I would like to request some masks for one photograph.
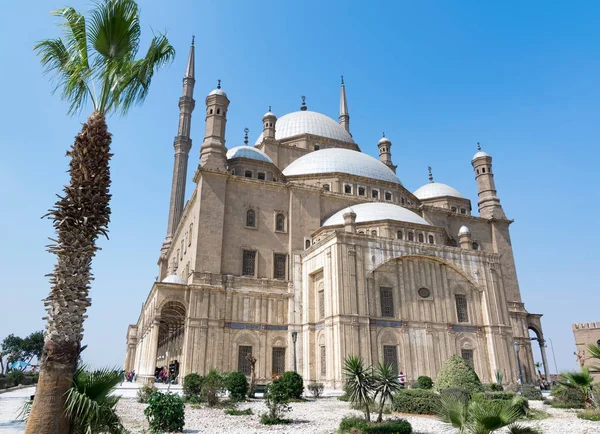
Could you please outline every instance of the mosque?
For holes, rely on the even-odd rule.
[[[406,375],[408,382],[423,374],[435,378],[445,360],[456,353],[472,365],[483,382],[495,381],[495,371],[502,371],[505,382],[532,381],[536,377],[531,342],[536,339],[547,367],[540,314],[530,314],[522,303],[509,231],[512,220],[507,219],[496,190],[491,156],[479,149],[470,161],[478,191],[478,215],[472,215],[471,201],[451,186],[432,180],[411,193],[397,176],[390,138],[380,138],[378,159],[362,152],[352,136],[345,85],[342,80],[338,121],[307,108],[304,98],[300,110],[278,117],[269,110],[262,118],[263,131],[253,145],[238,146],[226,148],[226,123],[230,100],[220,84],[205,98],[205,131],[191,197],[185,202],[188,160],[192,142],[190,136],[191,116],[194,109],[194,47],[192,43],[183,84],[178,131],[174,141],[174,166],[167,232],[158,263],[160,272],[144,303],[137,322],[128,327],[124,370],[135,370],[139,378],[151,380],[156,366],[173,366],[180,378],[189,373],[205,374],[212,368],[250,374],[249,354],[256,358],[255,373],[260,383],[286,371],[297,370],[306,382],[317,381],[338,389],[343,383],[343,365],[346,355],[359,355],[367,365],[385,361]]]

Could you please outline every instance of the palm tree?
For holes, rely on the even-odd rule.
[[[344,366],[344,372],[346,376],[347,386],[347,391],[349,395],[349,399],[355,406],[364,407],[366,421],[370,421],[370,412],[369,405],[372,401],[373,385],[373,376],[369,368],[365,368],[362,360],[355,356],[350,356],[345,359]]]
[[[375,371],[373,388],[375,401],[379,396],[380,402],[379,412],[377,422],[381,422],[382,418],[383,410],[386,400],[392,400],[394,395],[401,387],[396,374],[391,364],[379,362]]]
[[[580,391],[583,395],[586,407],[587,408],[593,407],[593,392],[594,378],[590,373],[588,367],[584,366],[580,371],[572,371],[561,373],[558,381],[560,385]]]
[[[47,215],[53,222],[57,235],[48,249],[57,256],[57,262],[50,277],[51,291],[45,302],[48,315],[44,346],[40,362],[41,370],[35,398],[25,433],[45,434],[68,432],[69,421],[64,412],[66,398],[80,353],[85,313],[91,302],[88,296],[92,277],[91,264],[97,250],[96,241],[100,235],[106,236],[110,217],[110,172],[109,168],[111,136],[107,129],[106,116],[115,113],[125,114],[134,104],[142,102],[147,96],[153,73],[173,60],[175,52],[165,36],[160,34],[154,36],[144,57],[135,59],[139,49],[140,27],[138,6],[134,0],[107,0],[97,2],[87,24],[84,16],[71,7],[55,11],[54,15],[63,18],[64,37],[40,41],[34,49],[40,55],[43,68],[56,76],[56,90],[60,89],[62,99],[69,102],[69,114],[79,113],[90,99],[94,110],[79,133],[67,154],[70,158],[70,181],[54,206]]]

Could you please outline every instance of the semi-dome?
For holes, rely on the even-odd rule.
[[[354,141],[346,129],[334,120],[327,116],[316,112],[305,110],[307,111],[299,111],[287,114],[278,119],[276,125],[275,139],[280,140],[302,134],[311,134],[317,136],[333,139],[345,142],[354,143]],[[254,145],[260,144],[263,138],[263,134],[261,133]]]
[[[168,283],[181,284],[185,284],[185,283],[181,277],[179,275],[175,274],[170,274],[172,275],[169,275],[162,280],[162,283]]]
[[[417,189],[413,194],[420,200],[424,200],[439,197],[449,196],[453,197],[462,198],[464,197],[454,188],[442,183],[430,182]]]
[[[400,206],[388,203],[378,202],[373,203],[365,203],[353,205],[337,212],[325,220],[322,225],[324,227],[342,225],[344,224],[344,214],[347,214],[351,209],[356,215],[356,223],[364,223],[383,220],[389,220],[419,224],[424,225],[430,225],[422,217],[411,211]]]
[[[395,183],[402,185],[399,179],[390,168],[378,160],[368,155],[361,152],[340,148],[329,148],[315,151],[296,159],[283,170],[283,174],[287,176],[292,176],[314,174],[337,173],[343,173],[383,181]]]
[[[273,163],[272,159],[266,154],[262,151],[253,147],[249,146],[238,146],[228,150],[226,156],[228,160],[236,158],[244,158],[256,160],[271,163]]]

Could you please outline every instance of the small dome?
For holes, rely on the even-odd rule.
[[[209,93],[209,97],[211,95],[219,95],[227,97],[227,95],[222,89],[218,88]]]
[[[445,184],[433,182],[430,182],[417,189],[413,194],[420,200],[424,200],[439,197],[449,196],[453,197],[462,198],[464,197],[455,189]]]
[[[354,143],[354,141],[346,129],[337,122],[329,117],[320,113],[306,110],[307,111],[299,111],[287,114],[277,120],[277,126],[275,134],[275,139],[280,140],[302,134],[308,134],[337,140],[350,143]],[[261,143],[263,138],[262,132],[254,144],[257,145]]]
[[[378,141],[378,145],[384,144],[386,143],[391,144],[390,140],[384,136]]]
[[[170,274],[172,275],[169,275],[163,279],[162,283],[163,283],[184,284],[186,284],[185,283],[182,278],[178,275],[174,274]]]
[[[272,159],[266,154],[262,151],[253,147],[249,146],[238,146],[228,150],[226,156],[228,160],[236,158],[244,158],[256,160],[271,163],[273,163]]]
[[[458,234],[461,235],[465,234],[470,235],[471,233],[470,229],[467,227],[463,225],[459,230]]]
[[[472,161],[479,158],[486,157],[490,157],[490,155],[485,152],[481,151],[479,151],[473,156]]]
[[[430,225],[422,217],[411,211],[400,206],[388,203],[374,202],[376,203],[364,203],[345,208],[337,212],[325,220],[322,225],[322,227],[344,225],[344,220],[343,216],[351,210],[356,214],[356,223],[363,223],[384,220],[389,220],[412,223],[423,225]]]
[[[275,114],[270,111],[266,113],[265,113],[262,119],[264,119],[268,117],[274,117],[276,118]]]
[[[287,176],[292,176],[313,174],[336,173],[341,173],[359,176],[372,179],[395,183],[402,185],[399,179],[390,168],[378,160],[368,155],[361,152],[340,148],[329,148],[311,152],[297,159],[290,164],[283,170],[283,174]]]

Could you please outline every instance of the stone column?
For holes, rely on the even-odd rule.
[[[542,357],[542,359],[544,370],[544,376],[546,381],[550,383],[550,379],[548,365],[546,351],[545,341],[541,339],[539,339],[539,344]]]

